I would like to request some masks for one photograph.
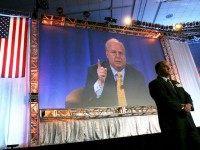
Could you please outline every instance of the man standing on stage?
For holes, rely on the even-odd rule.
[[[160,127],[161,131],[165,138],[165,146],[169,146],[168,149],[181,150],[189,150],[196,149],[194,150],[200,149],[200,141],[197,129],[195,125],[192,117],[190,112],[194,110],[192,100],[190,96],[184,89],[177,81],[171,80],[170,75],[170,64],[166,61],[159,61],[155,66],[155,70],[157,74],[157,78],[149,83],[149,88],[150,94],[155,101],[157,108]]]

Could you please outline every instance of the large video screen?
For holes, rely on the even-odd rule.
[[[198,74],[199,72],[199,78],[200,76],[200,42],[192,42],[188,44],[188,45],[190,49],[190,51],[194,60],[195,64],[197,68]]]
[[[126,63],[123,75],[123,88],[125,92],[127,106],[138,106],[155,105],[149,94],[148,87],[148,83],[156,77],[154,66],[157,62],[164,59],[162,48],[159,39],[152,39],[143,37],[106,32],[107,31],[98,31],[90,29],[63,27],[40,25],[39,38],[39,101],[41,109],[85,108],[96,107],[113,107],[118,106],[117,86],[112,67],[106,55],[105,44],[107,40],[114,38],[123,43],[125,50]],[[101,92],[98,95],[94,87],[98,77],[97,73],[98,63],[102,67],[106,68],[106,79]]]

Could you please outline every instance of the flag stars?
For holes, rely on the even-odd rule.
[[[0,37],[3,38],[7,38],[9,33],[9,30],[10,18],[5,16],[0,16]]]

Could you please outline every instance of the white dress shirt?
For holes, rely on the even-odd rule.
[[[170,79],[166,77],[162,77],[167,83],[167,79],[168,80]]]
[[[170,78],[164,77],[162,77],[167,83],[168,79],[169,81],[173,88],[174,88],[174,86],[171,81]]]
[[[100,85],[98,81],[99,80],[97,80],[94,85],[94,90],[96,94],[96,96],[98,99],[101,95],[103,91],[104,85]],[[116,70],[111,66],[110,65],[115,81],[117,80],[117,75],[118,71]],[[120,73],[122,74],[122,79],[124,82],[125,71],[125,67],[123,70],[122,69]]]

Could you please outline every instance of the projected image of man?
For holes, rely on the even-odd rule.
[[[146,86],[145,87],[144,79],[141,73],[135,69],[126,62],[126,51],[124,45],[119,40],[112,38],[106,42],[105,47],[105,51],[107,59],[108,60],[100,62],[98,59],[97,64],[89,67],[88,71],[86,84],[84,94],[84,100],[87,105],[96,107],[97,106],[116,106],[139,105],[145,105],[150,104],[149,98]]]

